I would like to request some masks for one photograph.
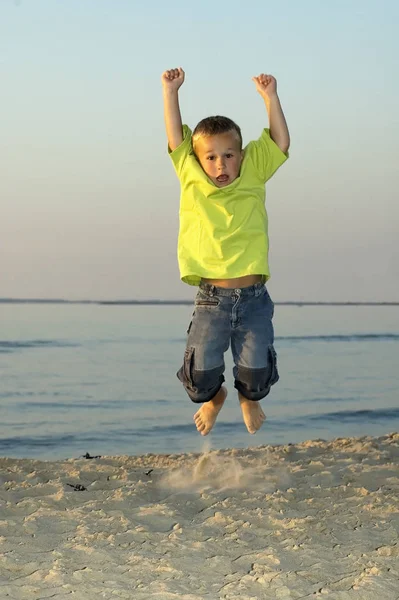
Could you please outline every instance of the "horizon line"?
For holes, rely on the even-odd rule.
[[[154,299],[145,299],[141,300],[137,299],[121,300],[84,300],[86,299],[74,300],[55,298],[46,299],[44,298],[0,298],[0,304],[87,304],[110,305],[192,305],[195,299],[174,299],[170,300]],[[275,305],[313,306],[392,306],[399,306],[399,301],[323,301],[301,300],[291,300],[289,301],[274,301]]]

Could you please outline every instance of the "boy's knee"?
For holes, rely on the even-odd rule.
[[[195,347],[188,347],[185,352],[183,364],[179,371],[177,372],[177,376],[182,383],[191,400],[196,403],[202,403],[211,400],[217,393],[220,389],[224,381],[224,365],[208,370],[197,370],[195,367]]]
[[[273,346],[269,346],[268,363],[265,368],[249,368],[238,365],[234,368],[235,383],[235,387],[241,395],[250,400],[260,400],[269,394],[271,387],[279,380],[279,376],[277,368],[277,357]]]

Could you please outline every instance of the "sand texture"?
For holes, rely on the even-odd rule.
[[[203,454],[126,456],[49,462],[3,458],[0,462],[0,600],[77,599],[189,600],[208,599],[311,599],[328,597],[335,600],[358,599],[399,600],[399,433],[378,438],[340,439],[331,442],[311,441],[295,445],[209,452]]]

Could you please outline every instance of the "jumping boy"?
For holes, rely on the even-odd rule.
[[[268,221],[265,206],[265,183],[286,160],[290,141],[287,125],[279,100],[275,77],[263,74],[253,78],[257,90],[265,101],[270,129],[264,129],[259,139],[251,142],[243,149],[240,128],[230,119],[218,116],[202,119],[192,132],[182,122],[179,104],[178,91],[185,78],[184,70],[180,68],[165,71],[162,76],[165,121],[170,155],[181,184],[180,221],[178,256],[181,280],[191,285],[199,286],[193,316],[187,331],[187,343],[183,364],[177,375],[192,401],[203,404],[193,417],[200,435],[208,435],[228,394],[224,386],[224,354],[231,343],[234,362],[233,374],[245,425],[252,435],[259,429],[266,418],[259,401],[269,393],[271,386],[278,381],[278,374],[272,321],[274,306],[265,286],[270,275],[268,261]]]

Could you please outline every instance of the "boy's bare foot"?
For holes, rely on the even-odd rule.
[[[201,435],[205,436],[210,432],[222,407],[228,392],[223,385],[217,394],[209,401],[204,403],[201,407],[195,414],[193,418],[197,429]]]
[[[258,401],[250,400],[239,394],[239,399],[242,411],[243,417],[244,422],[250,434],[255,434],[257,430],[261,427],[266,417]]]

